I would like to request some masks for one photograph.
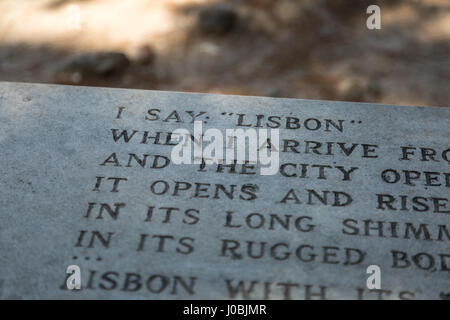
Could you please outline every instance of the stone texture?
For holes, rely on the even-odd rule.
[[[443,158],[449,155],[450,109],[435,107],[406,107],[340,102],[180,93],[35,84],[0,83],[0,298],[5,299],[229,299],[286,299],[323,298],[332,299],[382,298],[443,299],[448,297],[450,285],[449,229],[449,162]],[[240,165],[233,174],[225,167],[221,173],[214,164],[201,170],[198,165],[169,165],[161,169],[151,168],[156,154],[170,158],[171,146],[164,145],[165,134],[177,128],[193,129],[191,113],[207,128],[235,128],[240,114],[244,114],[241,125],[256,124],[256,115],[264,115],[261,126],[280,124],[280,140],[298,141],[297,153],[280,146],[280,166],[284,164],[284,171],[275,175],[243,174]],[[65,289],[66,269],[71,264],[81,268],[82,289],[76,292]],[[378,265],[381,269],[381,291],[371,293],[366,287],[368,265]],[[395,196],[394,209],[378,209],[377,194]],[[137,131],[128,143],[113,139],[112,129]],[[339,193],[349,194],[353,201],[344,207],[334,202]],[[323,143],[318,152],[304,150],[308,140]],[[143,169],[129,153],[142,158],[148,153],[147,163]],[[141,144],[146,131],[149,137],[161,131],[159,145],[152,138]],[[355,170],[347,181],[338,167]],[[254,199],[241,190],[245,184],[253,187]],[[242,295],[237,288],[240,282],[252,290]],[[113,178],[125,178],[113,193]],[[234,191],[232,200],[217,185]],[[364,145],[377,146],[364,157]],[[403,161],[401,147],[412,153]],[[238,246],[234,255],[223,247]],[[324,205],[310,190],[327,199]],[[114,152],[117,163],[106,162]],[[327,145],[333,147],[333,155],[328,155]],[[302,179],[302,163],[308,172]],[[161,194],[165,183],[169,186],[168,192]],[[365,256],[357,264],[358,251]],[[342,131],[329,123],[342,124]],[[434,153],[434,160],[421,159]],[[99,212],[101,203],[110,205]],[[114,220],[115,204],[120,208]],[[294,130],[296,118],[301,127]],[[264,254],[258,258],[261,247]]]

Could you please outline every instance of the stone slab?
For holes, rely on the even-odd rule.
[[[435,107],[408,107],[342,102],[65,86],[38,84],[0,83],[0,299],[238,299],[444,299],[450,295],[449,197],[450,183],[450,109]],[[260,175],[257,166],[237,164],[234,171],[227,166],[165,163],[174,147],[166,144],[168,133],[178,128],[193,129],[193,118],[203,121],[203,128],[279,129],[279,171],[273,175]],[[66,288],[67,268],[70,264],[79,266],[82,290],[70,290]],[[380,267],[381,290],[370,290],[367,286],[369,265]],[[118,135],[127,129],[129,141]]]

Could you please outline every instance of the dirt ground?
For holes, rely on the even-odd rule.
[[[370,102],[407,105],[450,106],[450,0],[247,0],[214,1],[198,0],[77,0],[0,0],[0,81],[40,82],[115,87],[169,90]],[[381,7],[381,30],[369,30],[366,26],[366,7],[375,3]],[[106,51],[117,55],[97,55]]]

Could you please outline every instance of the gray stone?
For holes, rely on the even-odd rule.
[[[80,79],[73,82],[78,82],[85,77],[96,77],[101,78],[113,75],[119,75],[129,66],[130,62],[126,55],[120,52],[113,52],[83,53],[75,54],[69,57],[60,64],[56,69],[55,78],[59,80],[64,79],[69,75],[78,75]]]
[[[137,48],[136,61],[139,64],[144,65],[148,65],[153,63],[156,57],[156,54],[152,47],[148,45],[144,45]]]
[[[303,299],[307,298],[346,299],[444,299],[450,294],[449,209],[450,165],[450,109],[435,107],[407,107],[341,102],[181,93],[36,84],[0,83],[0,298],[5,299],[229,299]],[[273,175],[260,175],[259,166],[237,164],[235,168],[193,164],[175,165],[171,156],[172,146],[166,144],[167,133],[179,128],[193,130],[192,115],[203,122],[203,130],[259,127],[263,129],[280,126],[280,171]],[[82,290],[67,290],[66,271],[69,265],[80,266]],[[378,265],[381,272],[381,290],[370,291],[366,286],[369,265]],[[127,129],[129,141],[117,135]]]

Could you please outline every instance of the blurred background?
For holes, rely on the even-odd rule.
[[[450,106],[450,0],[231,0],[225,1],[197,0],[0,0],[0,81],[43,82],[48,83],[249,95],[370,102],[409,105],[423,105]],[[381,7],[381,30],[370,30],[366,27],[367,7],[373,3]]]

